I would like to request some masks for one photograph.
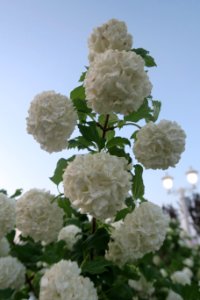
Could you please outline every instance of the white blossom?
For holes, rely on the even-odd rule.
[[[72,101],[65,96],[54,92],[55,91],[47,91],[36,95],[31,104],[28,112],[29,114],[27,118],[27,132],[33,135],[34,139],[40,144],[41,148],[45,150],[50,153],[60,151],[66,148],[68,143],[68,139],[71,135],[75,128],[77,120],[77,115],[72,104]]]
[[[191,279],[190,274],[189,274],[183,270],[179,271],[177,271],[172,274],[171,277],[171,278],[174,283],[178,283],[182,285],[186,285],[186,284],[190,285],[191,283]]]
[[[162,120],[159,124],[155,124],[152,122],[147,123],[144,127],[139,130],[136,137],[136,141],[134,145],[133,151],[137,160],[144,165],[145,169],[166,169],[169,167],[173,167],[177,164],[180,159],[181,154],[185,148],[185,140],[186,136],[184,131],[182,129],[176,122],[172,122],[167,120]]]
[[[80,237],[81,230],[80,228],[72,224],[73,225],[70,225],[63,227],[59,233],[58,238],[58,240],[64,240],[66,243],[69,249],[69,250],[73,250],[72,249],[74,245],[78,240],[81,236]]]
[[[97,293],[93,283],[89,278],[80,275],[81,270],[79,268],[76,262],[62,260],[57,263],[53,265],[50,269],[46,271],[41,280],[40,295],[39,299],[42,300],[97,300]]]
[[[132,112],[137,111],[144,101],[144,98],[150,94],[152,86],[150,82],[147,74],[144,69],[144,61],[140,56],[133,52],[113,50],[110,49],[101,54],[99,54],[91,64],[86,74],[84,82],[87,102],[88,106],[96,112],[100,114],[118,113],[126,115]]]
[[[131,176],[127,169],[131,168],[125,158],[110,155],[109,153],[100,152],[100,153],[93,154],[77,155],[74,161],[70,162],[65,171],[63,176],[64,190],[65,196],[69,198],[73,206],[81,210],[82,213],[88,213],[97,218],[105,220],[107,218],[113,217],[117,211],[121,209],[124,202],[131,187]]]
[[[0,240],[0,257],[3,257],[8,256],[10,249],[9,243],[7,239],[4,237]]]
[[[20,289],[23,285],[25,281],[25,268],[21,262],[16,258],[14,257],[8,256],[6,257],[1,257],[0,260],[0,289],[12,288],[13,289]]]
[[[32,237],[36,241],[43,241],[47,243],[51,242],[57,239],[58,234],[61,229],[63,225],[63,210],[59,207],[55,201],[53,202],[54,195],[51,195],[50,192],[38,189],[31,189],[19,198],[17,202],[16,209],[16,225],[18,229],[22,232],[22,235]]]
[[[109,49],[126,50],[130,50],[132,46],[132,37],[127,31],[127,27],[125,23],[125,22],[117,20],[118,19],[111,19],[109,21],[94,29],[88,40],[89,52],[89,60],[92,62],[97,54],[104,52]]]
[[[136,292],[137,291],[142,299],[147,299],[149,300],[151,295],[154,293],[155,289],[152,282],[147,281],[146,279],[142,274],[139,280],[129,280],[128,282],[129,286],[133,288]]]
[[[193,267],[194,263],[193,259],[189,258],[186,258],[183,262],[183,264],[189,267]]]
[[[169,290],[168,296],[167,296],[166,300],[183,300],[183,298],[178,294],[172,290]]]
[[[113,229],[111,236],[112,239],[109,243],[109,249],[106,254],[106,258],[116,263],[117,265],[122,266],[128,262],[132,262],[142,257],[146,254],[153,251],[158,250],[162,245],[165,238],[166,233],[168,225],[169,219],[167,215],[163,214],[162,209],[156,205],[150,202],[144,202],[131,213],[127,214],[122,224],[119,228]]]
[[[2,238],[9,232],[14,228],[15,224],[15,200],[7,197],[5,194],[1,193],[0,194],[0,239]]]

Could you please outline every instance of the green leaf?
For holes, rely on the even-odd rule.
[[[23,189],[17,189],[14,194],[10,196],[10,198],[14,198],[21,195],[23,191]]]
[[[55,243],[48,244],[45,248],[45,249],[41,258],[41,261],[43,261],[49,264],[53,264],[56,263],[62,259],[68,258],[68,255],[66,254],[70,254],[66,251],[66,243],[62,240],[59,241]]]
[[[87,107],[87,104],[85,100],[83,99],[75,98],[74,100],[73,98],[73,103],[77,111],[79,112],[88,114],[92,112],[92,110],[91,109]]]
[[[106,140],[108,141],[114,137],[115,135],[115,131],[114,130],[110,130],[106,132]]]
[[[144,59],[145,65],[145,66],[150,67],[152,67],[157,66],[153,57],[149,55],[149,51],[146,50],[142,48],[138,48],[136,49],[132,49],[132,51],[139,55]]]
[[[119,120],[117,115],[115,114],[109,114],[108,127],[113,126],[113,124],[116,124]],[[102,124],[100,125],[104,126],[107,116],[108,115],[103,114],[99,116],[98,120],[99,124]]]
[[[96,122],[87,122],[87,125],[85,125],[79,124],[78,127],[82,135],[86,140],[90,142],[95,142],[98,146],[100,151],[104,146],[105,144],[105,140],[99,136],[99,134],[96,126]]]
[[[4,189],[0,189],[0,193],[4,193],[2,194],[7,195],[7,191]]]
[[[131,212],[133,210],[129,207],[128,207],[126,208],[125,208],[117,212],[115,219],[115,222],[121,220],[125,218],[127,214]]]
[[[89,249],[94,249],[98,250],[98,251],[107,249],[107,246],[110,238],[109,234],[105,228],[99,228],[95,233],[90,235],[83,243],[83,248],[86,249],[91,250]]]
[[[86,96],[85,98],[85,87],[84,89],[83,85],[76,87],[75,89],[71,91],[70,96],[71,99],[74,100],[76,99],[85,100]]]
[[[90,147],[95,147],[95,144],[94,143],[87,140],[82,136],[79,136],[74,139],[69,140],[68,143],[68,149],[74,148],[78,148],[78,150],[83,149],[88,149],[88,151]]]
[[[133,292],[131,288],[128,284],[129,283],[124,283],[123,281],[119,281],[115,283],[114,283],[112,287],[111,288],[108,293],[109,299],[114,300],[132,300],[133,298]]]
[[[125,157],[127,160],[129,164],[130,162],[131,164],[132,160],[130,156],[129,153],[127,153],[124,151],[125,150],[118,147],[114,146],[109,148],[108,147],[108,152],[112,155],[114,155],[120,157]]]
[[[135,170],[135,175],[133,176],[133,180],[132,191],[134,199],[142,199],[144,194],[144,185],[142,176],[143,170],[142,166],[138,164],[134,166]]]
[[[74,210],[72,209],[71,204],[69,200],[70,199],[65,198],[61,198],[61,197],[57,199],[58,205],[59,207],[63,209],[66,215],[67,215],[70,219],[72,215]]]
[[[79,82],[83,82],[85,78],[87,71],[84,72],[83,71],[79,79]],[[86,68],[87,68],[87,67],[86,66]]]
[[[6,289],[0,289],[0,299],[3,300],[10,300],[12,295],[14,291],[12,289],[8,288]]]
[[[29,241],[25,243],[27,244],[22,245],[18,244],[12,245],[11,251],[11,255],[16,257],[27,267],[32,270],[36,270],[36,263],[41,260],[41,257],[43,253],[42,250],[40,243],[36,243],[32,241]]]
[[[136,140],[137,138],[137,134],[139,130],[137,130],[131,135],[130,139],[132,139]]]
[[[126,138],[123,138],[119,136],[118,136],[116,137],[115,137],[111,139],[107,142],[107,147],[109,148],[115,146],[116,146],[120,148],[124,148],[125,145],[131,146],[131,145],[130,141]]]
[[[95,257],[95,260],[90,261],[86,261],[82,266],[81,268],[83,273],[98,274],[104,273],[104,272],[108,271],[107,267],[112,265],[112,263],[111,262],[106,260],[102,257]]]
[[[157,65],[153,57],[149,55],[147,55],[144,57],[145,65],[145,66],[149,67],[153,67],[157,66]]]
[[[75,155],[72,156],[68,159],[61,158],[57,163],[55,171],[54,170],[54,174],[51,178],[50,176],[50,180],[56,184],[57,185],[59,185],[60,182],[62,182],[63,178],[62,178],[64,171],[66,168],[69,162],[73,161],[75,157]]]
[[[126,121],[137,122],[141,120],[142,119],[149,119],[151,116],[152,109],[150,108],[148,104],[148,100],[146,99],[145,99],[142,105],[137,111],[130,114],[124,117],[125,122]]]
[[[153,120],[154,122],[158,119],[161,108],[161,102],[159,101],[154,100],[152,101],[153,109]]]

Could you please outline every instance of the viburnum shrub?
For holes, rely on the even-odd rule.
[[[145,189],[142,177],[143,168],[166,169],[177,164],[185,146],[185,134],[182,128],[175,122],[164,120],[157,122],[161,106],[160,101],[154,100],[151,94],[152,85],[148,75],[148,68],[156,66],[154,59],[142,48],[132,48],[132,38],[124,22],[113,19],[94,30],[88,40],[89,50],[89,65],[79,78],[80,85],[71,92],[69,97],[53,91],[46,91],[37,95],[31,103],[27,118],[27,130],[40,145],[42,149],[50,153],[68,149],[74,149],[74,156],[61,158],[58,162],[51,180],[58,188],[58,195],[53,195],[47,191],[34,188],[21,195],[20,189],[9,198],[3,189],[0,195],[0,260],[0,299],[83,300],[184,299],[185,288],[191,281],[192,274],[186,269],[172,269],[166,279],[159,270],[159,264],[163,257],[167,261],[164,249],[166,235],[169,229],[169,218],[160,207],[144,198]],[[121,128],[128,128],[126,136],[122,135]],[[184,255],[185,262],[191,261],[191,256]],[[191,293],[197,290],[196,286],[191,289]],[[71,135],[76,128],[77,135]],[[16,198],[16,208],[12,203]],[[184,278],[184,286],[182,283],[180,278]]]

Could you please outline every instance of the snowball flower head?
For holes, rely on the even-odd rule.
[[[5,194],[1,193],[0,194],[0,239],[1,239],[9,232],[14,228],[15,224],[15,200],[13,199],[8,198]]]
[[[70,162],[65,171],[63,176],[64,190],[65,196],[69,198],[73,206],[81,210],[82,213],[88,213],[97,218],[103,220],[114,216],[117,211],[120,210],[124,202],[131,187],[131,174],[127,171],[130,167],[125,158],[113,156],[108,153],[100,152],[101,153],[91,154],[79,155],[71,162]]]
[[[40,289],[40,295],[39,299],[42,300],[51,300],[49,299],[58,300],[97,300],[97,293],[92,281],[88,278],[80,275],[81,270],[79,268],[76,262],[62,260],[57,263],[53,265],[50,269],[46,271],[41,280]]]
[[[172,290],[170,290],[166,299],[167,300],[183,300],[183,299],[180,295],[176,293]]]
[[[0,258],[0,289],[4,289],[8,288],[15,289],[20,289],[23,285],[25,282],[25,268],[22,264],[17,258],[9,256],[5,257]]]
[[[171,278],[174,283],[178,283],[182,285],[186,285],[186,284],[190,285],[191,284],[191,280],[190,276],[191,278],[190,274],[189,274],[183,270],[182,271],[178,271],[174,272],[171,276]]]
[[[114,229],[111,235],[112,239],[109,243],[109,249],[106,254],[106,258],[121,266],[128,262],[132,262],[142,257],[146,254],[150,252],[158,250],[162,246],[167,230],[169,219],[167,215],[163,214],[162,209],[158,206],[150,202],[144,202],[131,213],[126,215],[124,222],[119,228]]]
[[[58,234],[61,229],[63,225],[63,210],[58,206],[56,202],[52,202],[54,196],[50,194],[50,192],[38,189],[32,189],[27,192],[17,201],[16,212],[16,225],[18,229],[22,232],[22,235],[32,237],[36,241],[45,241],[47,244],[57,239]]]
[[[95,56],[99,54],[104,52],[109,49],[126,50],[130,50],[132,46],[132,37],[127,31],[127,27],[125,23],[125,22],[117,20],[118,19],[112,19],[105,23],[101,26],[94,29],[91,35],[88,40],[89,52],[89,60],[92,61],[94,60]]]
[[[58,240],[64,240],[66,243],[70,251],[72,249],[74,245],[80,238],[79,232],[80,233],[81,233],[81,229],[78,227],[74,225],[69,225],[67,226],[62,228],[58,236]]]
[[[10,249],[10,247],[8,241],[4,236],[0,241],[0,257],[8,256]]]
[[[174,167],[180,159],[181,154],[185,149],[185,142],[186,134],[182,129],[176,122],[172,122],[167,120],[163,120],[156,124],[150,122],[138,131],[136,141],[134,145],[133,151],[137,160],[144,165],[145,169],[166,169],[170,167]]]
[[[65,96],[60,94],[53,91],[47,91],[39,94],[32,101],[28,112],[29,114],[26,120],[27,122],[27,132],[33,135],[34,139],[40,144],[41,148],[45,150],[50,153],[60,151],[66,148],[68,143],[67,140],[75,129],[77,119],[77,115],[74,109],[71,101]]]
[[[84,83],[87,102],[88,106],[96,112],[100,114],[118,113],[126,115],[132,112],[137,111],[144,101],[144,98],[150,94],[152,86],[150,82],[147,74],[144,69],[144,61],[140,56],[133,52],[119,51],[110,49],[101,54],[99,54],[91,64],[85,78]]]

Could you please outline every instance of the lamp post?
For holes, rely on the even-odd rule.
[[[187,205],[186,200],[186,192],[189,191],[194,190],[198,181],[198,172],[195,170],[191,168],[186,172],[186,175],[187,181],[191,184],[191,188],[185,188],[173,189],[173,177],[167,174],[162,178],[163,187],[170,193],[178,194],[179,196],[179,201],[183,218],[183,225],[189,236],[191,232],[190,231],[189,214]]]

